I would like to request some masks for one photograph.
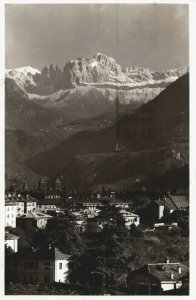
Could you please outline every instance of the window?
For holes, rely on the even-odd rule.
[[[50,270],[50,262],[44,262],[44,270]]]
[[[59,263],[59,269],[62,269],[62,263]]]

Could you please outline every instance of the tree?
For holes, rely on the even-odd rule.
[[[48,222],[45,231],[47,242],[58,248],[68,254],[75,254],[80,253],[82,252],[84,248],[84,244],[82,236],[78,233],[75,227],[75,219],[67,208],[64,211],[64,215],[51,219]]]
[[[142,237],[143,235],[143,233],[141,229],[134,224],[133,223],[130,227],[130,231],[129,231],[131,236],[134,237]]]
[[[94,234],[94,239],[89,241],[84,253],[81,255],[77,256],[73,259],[73,263],[71,269],[70,277],[70,281],[75,283],[77,282],[81,284],[90,284],[93,286],[98,286],[100,289],[100,293],[105,293],[105,291],[112,286],[120,286],[122,287],[125,282],[125,278],[122,279],[122,274],[124,274],[127,267],[126,258],[122,254],[123,251],[122,246],[122,242],[126,237],[126,233],[125,223],[123,218],[118,209],[112,206],[106,204],[102,209],[99,218],[103,225],[103,230]]]
[[[112,205],[109,205],[109,203],[105,202],[101,209],[101,211],[99,215],[98,220],[103,224],[103,228],[107,229],[108,231],[110,227],[110,231],[114,233],[119,237],[117,238],[124,238],[126,234],[125,221],[123,217],[119,211],[119,209]]]

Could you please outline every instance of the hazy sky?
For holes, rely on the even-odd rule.
[[[15,5],[11,4],[6,6],[6,23],[5,27],[6,33],[6,68],[14,68],[28,65],[40,69],[45,65],[50,63],[57,64],[62,68],[68,60],[80,57],[88,58],[92,57],[95,53],[100,52],[115,58],[117,62],[123,66],[141,66],[148,67],[155,70],[160,70],[188,66],[188,5],[170,4],[91,4],[37,4]]]

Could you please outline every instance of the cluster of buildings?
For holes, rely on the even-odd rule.
[[[69,255],[62,253],[59,249],[50,247],[46,249],[36,248],[26,250],[18,251],[18,243],[20,243],[20,237],[10,232],[10,228],[23,227],[30,224],[35,228],[44,229],[50,219],[54,218],[59,214],[63,215],[63,205],[57,205],[56,198],[48,198],[49,194],[41,200],[35,199],[28,195],[14,194],[7,194],[5,200],[5,245],[13,250],[12,258],[8,264],[7,267],[13,281],[17,281],[25,283],[42,284],[49,284],[53,282],[65,282],[69,272],[69,263],[71,259]],[[138,294],[162,294],[168,291],[178,290],[184,287],[188,281],[188,268],[180,263],[172,263],[168,261],[165,263],[148,264],[139,269],[130,272],[127,278],[127,289],[129,294],[137,295]],[[117,199],[114,192],[111,192],[109,198],[103,198],[101,194],[97,193],[95,197],[84,201],[80,200],[68,199],[73,202],[70,211],[74,217],[74,222],[75,226],[79,231],[83,231],[87,230],[89,225],[94,224],[101,230],[104,226],[103,220],[99,216],[104,205],[114,206],[118,209],[125,222],[126,229],[130,229],[132,225],[139,226],[141,221],[140,215],[133,210],[131,201],[124,201]],[[166,227],[165,228],[170,229],[179,225],[176,223],[166,224],[162,222],[162,218],[166,215],[170,214],[176,210],[188,211],[188,198],[184,196],[168,196],[161,199],[153,200],[147,207],[148,216],[154,223],[154,229]],[[45,190],[45,192],[47,187],[44,180],[40,180],[40,189]],[[55,183],[56,192],[61,189],[61,184],[58,179]]]
[[[133,223],[135,226],[139,226],[140,222],[140,217],[131,211],[129,202],[125,202],[115,198],[111,197],[112,198],[108,199],[107,204],[103,204],[105,203],[102,201],[106,199],[104,198],[91,199],[91,201],[81,202],[77,201],[76,208],[73,208],[73,214],[76,218],[76,223],[79,228],[83,231],[84,231],[87,226],[92,224],[93,223],[97,225],[100,229],[103,229],[104,223],[104,222],[99,216],[101,210],[104,205],[108,205],[113,206],[119,209],[119,211],[123,218],[125,222],[125,227],[130,230],[130,227]]]
[[[23,226],[28,223],[31,223],[32,225],[41,229],[45,229],[47,222],[51,217],[52,216],[43,212],[47,210],[42,209],[43,205],[39,205],[36,200],[28,196],[25,198],[20,195],[16,195],[14,196],[10,194],[6,197],[5,202],[5,227],[10,227],[15,228],[18,226]],[[54,209],[54,205],[47,205],[48,207],[48,212],[51,208],[52,210]],[[46,206],[45,204],[44,209]]]

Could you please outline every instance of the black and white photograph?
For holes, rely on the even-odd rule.
[[[4,295],[16,295],[131,296],[189,296],[190,245],[189,240],[189,200],[190,196],[189,175],[189,37],[189,3],[20,3],[5,3],[5,68],[4,72],[5,92],[5,123],[4,127],[5,141],[4,204],[3,244],[4,250]]]

